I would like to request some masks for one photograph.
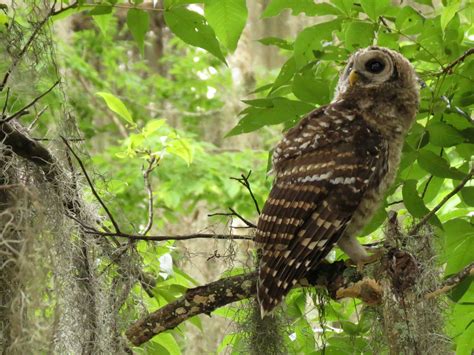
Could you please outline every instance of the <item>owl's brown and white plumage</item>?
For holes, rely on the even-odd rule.
[[[399,162],[404,138],[415,117],[419,99],[419,91],[415,73],[410,63],[399,53],[380,47],[368,47],[353,54],[339,80],[334,101],[328,105],[318,108],[303,118],[297,126],[289,130],[274,151],[273,158],[274,183],[259,220],[256,237],[261,253],[257,296],[261,309],[262,317],[278,305],[289,291],[309,270],[313,270],[337,243],[355,262],[364,261],[368,256],[355,236],[370,219],[380,203],[387,188],[393,181]]]

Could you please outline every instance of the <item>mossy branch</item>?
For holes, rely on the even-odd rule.
[[[135,345],[141,345],[156,335],[174,328],[190,318],[200,314],[210,314],[215,310],[228,304],[253,297],[256,293],[257,272],[228,277],[199,287],[188,289],[183,296],[152,313],[147,315],[130,326],[125,335]],[[355,268],[347,266],[344,261],[338,261],[331,264],[325,263],[318,266],[317,270],[311,273],[304,279],[299,282],[301,286],[312,286],[325,287],[332,298],[336,299],[349,296],[360,298],[367,304],[379,304],[382,298],[381,289],[374,280],[366,279],[362,280],[362,276]],[[347,290],[346,294],[343,290]]]

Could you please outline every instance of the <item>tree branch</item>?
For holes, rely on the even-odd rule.
[[[437,205],[428,213],[421,219],[419,223],[414,226],[409,233],[409,235],[413,235],[417,233],[429,220],[447,201],[462,189],[473,176],[473,171],[471,171],[454,189],[443,198],[441,202]]]
[[[183,296],[152,313],[147,315],[130,326],[125,334],[134,345],[140,345],[162,332],[174,328],[191,317],[201,314],[210,314],[215,310],[228,304],[253,297],[256,293],[257,271],[250,273],[224,278],[206,285],[187,290]],[[300,285],[313,285],[327,288],[331,297],[335,299],[339,298],[342,289],[352,289],[351,297],[359,297],[373,304],[381,301],[380,289],[373,279],[368,282],[361,280],[361,275],[353,268],[349,267],[342,261],[338,261],[331,264],[327,263],[319,265],[316,271],[309,274],[305,279],[300,281]],[[357,294],[356,288],[360,291]],[[375,284],[375,288],[371,288]]]
[[[469,48],[465,53],[455,60],[445,67],[437,74],[435,75],[440,76],[444,74],[452,74],[453,70],[455,66],[461,63],[469,56],[473,54],[474,54],[474,48]]]
[[[252,172],[251,169],[246,177],[243,173],[240,178],[231,177],[230,179],[238,181],[241,184],[247,189],[255,206],[256,210],[259,215],[261,214],[261,210],[260,209],[257,201],[251,188],[249,180],[249,179]]]
[[[10,66],[5,73],[1,83],[0,84],[0,92],[2,92],[6,85],[11,74],[16,67],[20,62],[28,49],[40,31],[47,22],[51,16],[55,13],[56,0],[55,0],[52,5],[50,10],[46,16],[37,24],[31,35],[23,47],[18,54],[13,60]]]
[[[143,172],[143,176],[147,192],[148,198],[148,219],[147,224],[143,230],[142,235],[146,235],[151,229],[153,225],[153,192],[150,180],[150,174],[158,164],[159,164],[155,156],[151,156],[148,160],[148,166]]]
[[[25,114],[26,113],[28,113],[27,110],[36,103],[42,98],[50,92],[59,84],[60,80],[57,80],[49,89],[44,92],[34,99],[29,103],[27,105],[20,109],[16,112],[0,121],[0,123],[8,122],[16,118]]]
[[[79,157],[74,151],[69,144],[67,140],[63,137],[61,137],[64,143],[75,158],[80,166],[81,169],[89,185],[94,196],[105,211],[114,227],[116,233],[120,233],[120,229],[118,225],[110,211],[97,192],[87,172],[83,163]]]
[[[425,299],[431,299],[436,297],[442,294],[446,293],[459,284],[469,276],[474,276],[474,262],[472,262],[459,272],[456,274],[450,277],[444,281],[442,287],[425,295]]]

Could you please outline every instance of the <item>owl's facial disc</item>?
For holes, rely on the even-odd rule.
[[[349,72],[348,77],[349,85],[352,86],[356,85],[365,86],[376,86],[392,78],[394,67],[391,57],[383,51],[377,48],[369,48],[367,49],[355,54],[353,61],[348,67]]]

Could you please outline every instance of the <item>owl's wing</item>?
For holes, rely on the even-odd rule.
[[[369,127],[355,111],[340,104],[332,104],[313,112],[287,133],[275,150],[273,161],[276,178],[259,220],[256,237],[261,253],[257,294],[263,316],[279,304],[294,284],[323,259],[340,237],[368,188],[377,186],[386,170],[387,150],[385,142],[377,131]]]

